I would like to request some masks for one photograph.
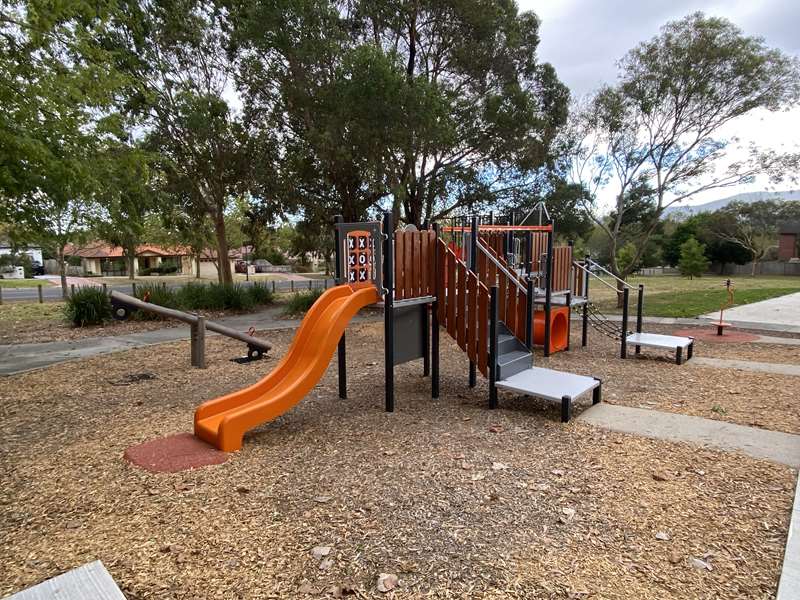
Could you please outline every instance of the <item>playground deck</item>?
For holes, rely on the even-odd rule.
[[[190,429],[196,403],[258,380],[275,361],[234,366],[227,360],[240,349],[238,342],[210,338],[207,371],[187,370],[187,342],[178,342],[54,367],[3,381],[13,392],[0,403],[5,447],[0,459],[6,502],[0,503],[0,529],[6,534],[0,553],[0,597],[99,558],[128,597],[318,597],[350,585],[364,597],[374,597],[377,573],[397,573],[402,597],[417,598],[434,591],[454,597],[527,598],[536,596],[624,598],[769,597],[777,586],[795,480],[790,468],[737,455],[610,432],[575,422],[562,426],[557,403],[502,395],[500,411],[486,411],[485,381],[474,390],[466,387],[465,357],[450,339],[442,337],[442,398],[432,401],[418,364],[397,366],[396,413],[385,414],[376,383],[381,377],[382,323],[348,328],[349,399],[338,400],[335,364],[303,403],[247,437],[244,450],[221,465],[183,473],[154,474],[131,467],[120,456],[129,445]],[[606,402],[690,402],[719,390],[709,376],[656,359],[621,361],[611,340],[604,346],[597,337],[590,350],[554,355],[546,366],[601,373]],[[276,359],[287,348],[292,332],[271,332]],[[742,404],[755,398],[756,384],[739,387]],[[324,565],[311,554],[316,545],[332,548]],[[129,384],[124,376],[146,372],[156,377]],[[709,564],[713,570],[697,567],[692,558]]]

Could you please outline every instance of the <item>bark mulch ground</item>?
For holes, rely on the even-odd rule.
[[[486,411],[486,384],[468,389],[466,359],[448,338],[442,337],[442,398],[433,402],[418,362],[396,368],[396,413],[383,413],[382,323],[348,328],[349,399],[337,399],[335,366],[294,410],[246,436],[244,449],[222,464],[184,473],[156,474],[130,466],[121,456],[127,447],[153,438],[191,430],[193,409],[202,401],[254,382],[270,369],[285,350],[293,332],[270,332],[275,359],[243,365],[228,362],[241,351],[236,341],[209,338],[207,371],[188,367],[188,342],[178,342],[81,361],[78,378],[74,362],[5,379],[0,394],[0,471],[3,475],[0,498],[0,595],[11,593],[93,559],[101,559],[129,598],[311,598],[332,596],[419,598],[772,598],[776,590],[796,476],[789,468],[741,456],[603,431],[577,422],[558,423],[558,406],[502,395],[500,411]],[[589,361],[614,363],[617,376],[606,394],[628,395],[623,378],[644,387],[652,370],[675,397],[692,395],[685,378],[691,371],[656,361],[620,361],[598,345],[557,359],[574,367]],[[384,595],[376,587],[381,574],[397,575],[400,584]],[[666,391],[652,386],[639,394],[643,401],[657,399]],[[385,590],[395,579],[383,577]]]
[[[580,331],[572,326],[572,352],[556,354],[545,360],[538,353],[539,365],[601,377],[604,382],[604,399],[612,403],[691,415],[784,432],[800,434],[800,377],[751,372],[733,369],[718,369],[695,366],[689,361],[680,367],[674,363],[674,352],[643,347],[641,356],[636,358],[630,345],[627,361],[619,359],[619,343],[594,331],[590,332],[588,348],[580,348]],[[697,340],[694,355],[775,363],[797,363],[799,347],[757,343],[733,344],[719,344]],[[671,333],[669,326],[647,325],[644,330],[654,333]]]
[[[125,335],[147,331],[151,331],[167,327],[186,326],[176,321],[135,320],[123,321],[112,320],[102,325],[77,328],[59,318],[45,320],[8,320],[0,321],[0,345],[11,344],[36,343],[75,340],[94,337]]]

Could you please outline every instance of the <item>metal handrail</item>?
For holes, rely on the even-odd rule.
[[[607,269],[601,265],[590,259],[588,259],[588,262],[595,267],[601,270],[608,275],[617,281],[621,283],[626,287],[630,289],[635,289],[634,287],[615,275]]]
[[[527,295],[527,290],[512,273],[505,268],[488,250],[487,248],[483,246],[480,240],[476,240],[476,247],[482,251],[498,268],[502,272],[511,280],[522,293]]]
[[[576,261],[573,261],[573,266],[574,266],[582,270],[589,275],[595,278],[610,289],[617,293],[620,291],[617,288],[604,280],[598,275]]]

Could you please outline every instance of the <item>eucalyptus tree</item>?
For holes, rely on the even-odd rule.
[[[397,0],[311,1],[229,0],[238,47],[243,53],[242,89],[248,111],[277,132],[284,149],[281,177],[286,194],[350,219],[362,217],[369,208],[390,202],[406,221],[417,224],[464,206],[491,201],[526,184],[525,175],[544,163],[554,135],[566,117],[567,92],[550,65],[536,61],[539,21],[533,13],[519,13],[513,1],[462,0],[448,3],[426,0],[410,3]]]
[[[621,60],[618,83],[603,88],[573,114],[573,121],[567,130],[573,141],[572,150],[565,155],[564,171],[588,190],[582,199],[583,208],[604,233],[608,241],[611,271],[624,279],[638,263],[666,208],[706,191],[752,182],[757,175],[767,175],[773,182],[796,171],[800,156],[753,148],[742,158],[731,152],[733,140],[723,137],[724,127],[757,110],[777,111],[797,104],[800,99],[800,68],[798,60],[767,46],[761,38],[747,36],[728,20],[696,13],[665,25],[657,36],[629,51]],[[651,209],[640,217],[634,259],[625,267],[617,263],[618,250],[626,236],[624,224],[634,206],[628,203],[632,192],[645,186],[650,189]],[[614,198],[611,219],[597,199],[604,187],[612,186]]]
[[[118,57],[116,68],[127,75],[129,81],[121,111],[141,133],[143,148],[161,155],[162,190],[171,197],[174,205],[185,209],[187,216],[183,221],[201,226],[203,217],[208,219],[213,229],[219,263],[219,277],[222,282],[232,282],[224,216],[233,198],[249,191],[256,168],[269,169],[263,158],[267,144],[256,144],[250,126],[237,106],[234,76],[239,67],[236,52],[228,52],[229,47],[225,13],[212,4],[193,0],[132,0],[123,4],[109,33],[108,42]]]
[[[51,247],[59,260],[63,294],[67,292],[64,246],[88,227],[88,218],[97,212],[97,192],[103,184],[96,165],[103,141],[114,133],[108,122],[115,94],[121,83],[106,49],[96,42],[105,29],[112,5],[103,1],[92,3],[76,0],[52,3],[30,1],[4,2],[0,7],[0,125],[0,221],[12,222],[29,238]]]

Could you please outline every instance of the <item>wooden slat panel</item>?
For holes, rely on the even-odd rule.
[[[435,280],[439,322],[441,326],[446,326],[446,298],[445,294],[446,284],[446,257],[447,253],[446,244],[440,240],[436,247],[437,256]]]
[[[477,309],[477,275],[473,273],[469,273],[467,291],[468,289],[467,306],[467,352],[472,362],[477,364],[477,324],[478,320]]]
[[[448,252],[447,255],[447,297],[446,301],[447,307],[447,316],[446,320],[448,334],[455,339],[456,337],[456,259],[454,253]]]
[[[430,295],[429,284],[429,269],[430,256],[429,251],[430,237],[428,231],[424,231],[420,233],[421,244],[420,261],[421,265],[420,272],[421,277],[420,286],[420,296]]]
[[[483,251],[479,251],[478,254],[477,268],[478,272],[478,279],[485,285],[489,286],[488,279],[487,260],[486,256]]]
[[[413,298],[413,232],[403,232],[404,240],[404,255],[403,259],[404,279],[404,284],[403,288],[404,298]]]
[[[517,297],[518,291],[513,282],[509,280],[507,292],[508,300],[506,314],[506,325],[512,333],[516,332],[517,322]]]
[[[489,295],[486,287],[479,285],[477,313],[477,336],[478,358],[477,365],[478,369],[484,376],[488,377],[488,313]]]
[[[467,325],[466,304],[467,286],[466,277],[467,269],[463,262],[459,262],[457,266],[457,305],[456,310],[457,314],[456,318],[457,324],[457,343],[462,350],[466,350],[466,323]]]
[[[403,264],[404,242],[403,232],[394,232],[395,242],[394,248],[395,276],[395,292],[394,299],[403,299],[403,289],[404,285],[403,278]]]
[[[422,239],[423,232],[415,232],[410,235],[412,235],[413,245],[412,270],[413,274],[412,287],[412,297],[419,297],[423,295],[422,290],[423,271],[421,258],[422,248],[421,238]]]
[[[499,279],[498,300],[498,310],[499,320],[505,322],[506,320],[507,292],[507,278],[502,272]]]
[[[517,332],[516,337],[525,343],[526,329],[526,321],[527,313],[526,308],[527,296],[518,290],[518,302]]]

